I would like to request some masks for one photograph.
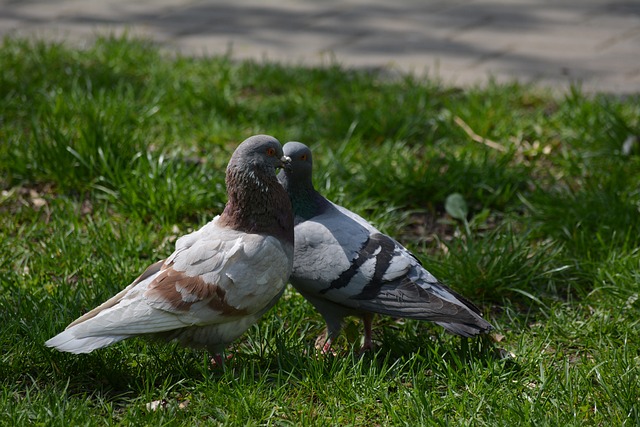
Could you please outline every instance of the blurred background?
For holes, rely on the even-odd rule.
[[[468,87],[492,79],[500,83],[515,80],[524,83],[533,82],[560,89],[576,84],[586,91],[624,94],[640,92],[640,1],[570,0],[384,0],[227,0],[207,1],[185,0],[42,0],[20,1],[2,0],[0,4],[0,35],[30,36],[52,40],[64,40],[81,46],[92,42],[98,34],[127,34],[149,38],[168,50],[190,55],[231,54],[233,58],[275,61],[291,64],[339,64],[343,66],[382,68],[392,73],[408,71],[438,79],[444,83]]]

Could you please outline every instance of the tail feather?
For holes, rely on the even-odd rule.
[[[478,335],[482,333],[486,333],[493,329],[491,325],[483,319],[479,318],[476,323],[471,324],[439,322],[434,322],[441,326],[450,333],[464,337],[473,337]]]
[[[128,338],[131,335],[112,335],[90,336],[78,336],[74,327],[68,329],[48,340],[44,343],[48,347],[52,347],[60,351],[78,354],[85,353],[89,353],[94,350],[105,347],[109,345]]]
[[[76,322],[59,334],[45,342],[46,346],[55,348],[60,351],[75,353],[87,353],[133,336],[147,335],[184,328],[194,323],[188,323],[188,319],[182,319],[174,314],[154,308],[144,303],[137,303],[131,300],[125,300],[90,316],[80,322]],[[130,319],[135,319],[134,323]]]

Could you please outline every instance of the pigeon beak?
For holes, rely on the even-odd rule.
[[[287,156],[283,156],[280,160],[281,160],[281,167],[287,171],[290,171],[291,169],[291,158]]]

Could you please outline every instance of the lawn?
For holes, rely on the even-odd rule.
[[[331,67],[310,69],[231,60],[227,57],[192,58],[166,55],[147,41],[105,38],[85,50],[6,38],[0,45],[0,420],[2,425],[445,425],[533,425],[537,426],[640,425],[640,96],[623,98],[585,94],[576,86],[561,94],[516,84],[459,90],[432,80]],[[326,196],[363,216],[410,248],[432,273],[480,306],[496,332],[483,339],[463,340],[430,323],[378,317],[374,323],[376,350],[358,357],[362,326],[352,319],[337,346],[337,356],[317,356],[312,345],[324,326],[320,315],[291,288],[268,314],[227,350],[234,355],[223,369],[211,369],[207,353],[135,338],[86,355],[63,354],[44,346],[44,341],[130,283],[146,266],[170,254],[177,237],[203,225],[221,211],[225,203],[224,168],[235,146],[247,137],[258,132],[307,143],[315,151],[315,186]]]

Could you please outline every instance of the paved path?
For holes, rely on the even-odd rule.
[[[517,80],[565,89],[573,82],[581,82],[584,90],[621,94],[640,93],[640,0],[340,0],[0,0],[0,34],[30,36],[68,41],[81,45],[93,39],[96,34],[123,31],[152,38],[167,48],[187,54],[221,54],[230,49],[234,57],[308,64],[327,64],[335,61],[347,67],[382,67],[438,77],[445,82],[462,86],[486,82],[490,75],[500,81]]]

